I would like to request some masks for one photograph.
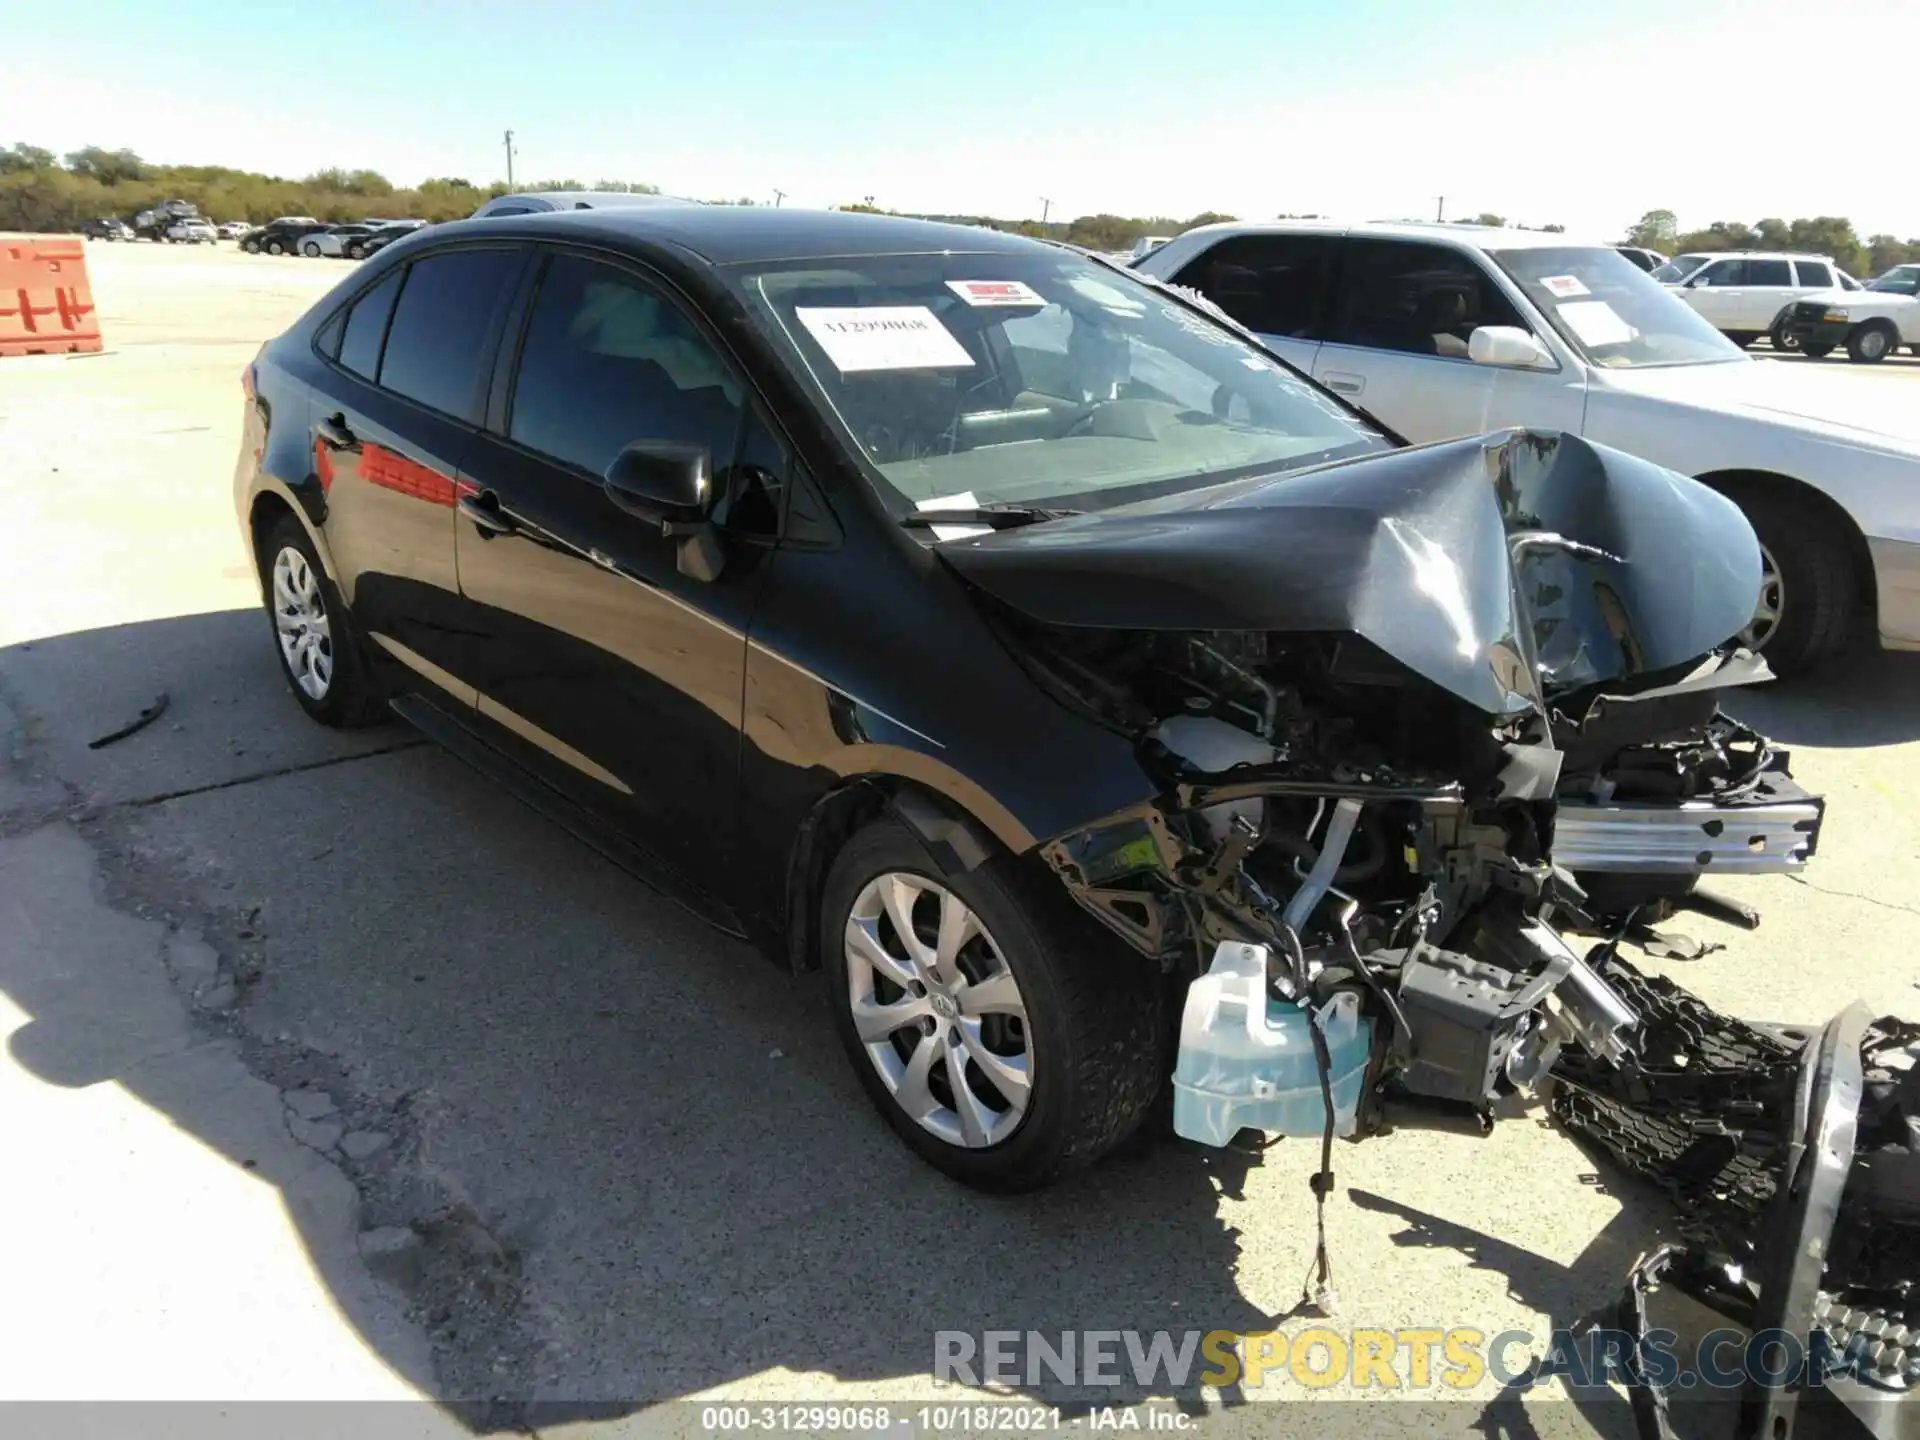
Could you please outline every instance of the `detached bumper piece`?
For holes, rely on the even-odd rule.
[[[1788,1440],[1802,1395],[1818,1387],[1881,1440],[1920,1436],[1920,1281],[1920,1025],[1871,1017],[1856,1003],[1818,1031],[1750,1025],[1720,1016],[1668,981],[1642,976],[1617,959],[1605,974],[1642,1014],[1640,1063],[1610,1068],[1573,1055],[1563,1059],[1552,1107],[1559,1122],[1612,1163],[1663,1187],[1678,1207],[1685,1244],[1664,1247],[1635,1270],[1616,1313],[1631,1331],[1646,1335],[1648,1296],[1671,1284],[1754,1335],[1784,1332],[1809,1362],[1786,1381],[1748,1375],[1736,1436]],[[1634,1386],[1634,1409],[1642,1435],[1664,1440],[1676,1437],[1663,1392],[1642,1380]]]
[[[1632,802],[1601,804],[1561,801],[1555,823],[1554,856],[1556,863],[1578,874],[1701,876],[1716,874],[1792,874],[1801,871],[1816,851],[1825,799],[1808,794],[1785,775],[1765,775],[1749,797],[1729,803],[1704,800],[1663,803]]]

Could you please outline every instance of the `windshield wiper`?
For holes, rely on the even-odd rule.
[[[955,525],[979,525],[999,529],[1044,522],[1086,513],[1075,509],[1041,508],[1005,503],[994,503],[976,507],[917,511],[903,518],[901,523],[908,528],[926,528]]]

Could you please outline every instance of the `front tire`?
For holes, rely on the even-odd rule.
[[[1753,622],[1741,638],[1762,654],[1776,674],[1783,677],[1804,673],[1845,650],[1850,637],[1854,610],[1852,561],[1846,537],[1825,511],[1789,496],[1762,492],[1734,496],[1754,529],[1763,551],[1763,588]]]
[[[1849,358],[1853,363],[1874,364],[1884,360],[1898,345],[1897,333],[1882,321],[1856,327],[1846,341]]]
[[[910,828],[889,816],[856,833],[837,858],[826,881],[819,943],[837,1029],[864,1088],[895,1133],[923,1158],[962,1183],[995,1193],[1031,1190],[1104,1155],[1134,1132],[1161,1088],[1160,988],[1149,966],[1077,908],[1052,879],[1003,854],[966,873],[948,874]]]
[[[365,251],[363,246],[357,242],[349,244],[345,250],[346,257],[356,261],[364,258]]]
[[[241,247],[244,252],[250,254],[260,254],[260,246],[256,241],[241,241]]]
[[[319,258],[321,251],[317,243],[309,241],[304,243],[301,248],[302,254],[308,258]]]
[[[284,245],[278,239],[267,242],[265,249],[268,255],[279,256],[286,253]]]
[[[1775,321],[1769,332],[1769,339],[1773,349],[1778,352],[1787,353],[1798,351],[1800,346],[1786,329],[1786,317],[1783,315]]]
[[[299,705],[314,719],[331,727],[348,728],[378,723],[388,714],[380,696],[374,691],[351,615],[326,573],[306,530],[294,516],[284,513],[262,539],[258,558],[266,607],[282,672]]]

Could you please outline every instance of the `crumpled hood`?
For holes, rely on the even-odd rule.
[[[1758,596],[1761,557],[1752,530],[1732,503],[1690,479],[1575,436],[1518,430],[1386,453],[1303,472],[1218,486],[940,545],[935,551],[970,583],[1032,619],[1056,625],[1149,630],[1251,630],[1358,634],[1411,669],[1493,716],[1521,714],[1556,693],[1670,668],[1698,657],[1744,629]]]
[[[1599,371],[1594,380],[1608,389],[1798,428],[1832,438],[1920,455],[1920,406],[1913,405],[1904,384],[1876,379],[1864,383],[1855,367],[1766,359],[1752,359],[1719,363]]]

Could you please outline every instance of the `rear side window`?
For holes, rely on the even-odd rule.
[[[1334,343],[1465,359],[1471,330],[1482,325],[1530,328],[1487,273],[1468,256],[1450,248],[1411,241],[1356,239],[1346,242],[1332,328],[1327,338]]]
[[[488,359],[485,344],[496,308],[522,257],[517,249],[472,249],[439,253],[417,260],[409,267],[394,310],[377,379],[381,387],[463,420],[474,418],[480,380]]]
[[[1317,335],[1326,266],[1333,242],[1327,237],[1307,235],[1247,235],[1228,238],[1208,250],[1181,270],[1174,282],[1200,291],[1243,325],[1261,334],[1310,339]]]
[[[1790,287],[1793,283],[1789,261],[1781,260],[1750,259],[1746,263],[1746,271],[1743,283],[1750,286],[1765,286]]]
[[[361,297],[349,312],[337,360],[345,368],[372,382],[378,372],[381,343],[400,288],[403,271],[397,270]]]
[[[1835,282],[1831,271],[1827,265],[1817,262],[1799,261],[1794,263],[1798,273],[1798,283],[1803,286],[1811,286],[1821,288],[1832,288]]]
[[[675,440],[707,446],[715,473],[732,464],[743,412],[743,390],[730,368],[685,314],[640,278],[615,267],[569,255],[557,255],[541,279],[522,348],[509,419],[510,439],[598,477],[626,444],[643,439]]]

